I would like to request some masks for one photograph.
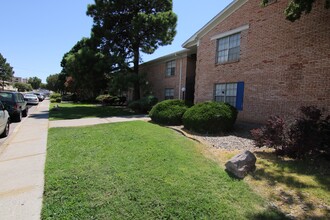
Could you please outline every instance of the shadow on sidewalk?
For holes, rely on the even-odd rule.
[[[49,112],[47,111],[42,111],[39,113],[34,113],[28,116],[29,118],[44,119],[48,119],[49,117]]]

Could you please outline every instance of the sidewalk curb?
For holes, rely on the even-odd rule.
[[[8,137],[6,137],[6,139],[0,147],[0,155],[5,151],[11,141],[16,135],[18,131],[22,125],[27,119],[30,116],[25,116],[27,117],[23,117],[25,118],[21,120],[22,121],[17,123],[19,123]]]
[[[19,123],[8,137],[7,136],[5,140],[0,146],[0,155],[5,151],[11,141],[16,135],[16,134],[22,125],[27,119],[28,118],[30,117],[29,113],[26,117],[22,118],[21,122],[17,122],[15,123]],[[37,105],[36,108],[36,110],[38,110],[40,105]],[[13,122],[9,123],[12,124],[12,123]]]

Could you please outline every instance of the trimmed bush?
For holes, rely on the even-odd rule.
[[[62,95],[61,99],[63,100],[61,101],[71,101],[76,102],[77,100],[77,95],[75,94],[64,94],[66,95]]]
[[[61,94],[57,93],[53,93],[50,95],[50,99],[55,99],[56,101],[57,98],[61,98],[62,97]]]
[[[129,108],[135,112],[140,112],[140,104],[139,100],[135,101],[131,101],[128,105],[128,109]]]
[[[133,101],[128,104],[128,108],[129,108],[136,112],[141,113],[148,113],[152,108],[158,101],[158,99],[154,96],[146,96],[148,97],[144,97],[136,101]]]
[[[183,100],[177,100],[173,99],[175,100],[166,100],[159,103],[154,106],[151,110],[149,114],[152,120],[153,121],[160,124],[169,125],[178,125],[182,124],[182,117],[188,108]]]
[[[102,95],[100,95],[96,97],[96,101],[103,104],[113,104],[114,100],[114,97],[110,95],[106,94]]]
[[[108,94],[105,94],[97,96],[95,100],[100,103],[104,105],[124,105],[126,101],[126,97],[124,96],[112,96]]]
[[[209,101],[207,102],[199,103],[187,110],[183,116],[183,124],[186,129],[200,133],[215,134],[222,132],[230,131],[233,127],[236,120],[237,114],[238,113],[236,109],[228,104],[223,103],[219,102]]]

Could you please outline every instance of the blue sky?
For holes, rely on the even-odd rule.
[[[0,40],[0,53],[6,58],[8,63],[14,68],[15,76],[27,78],[36,76],[46,83],[46,78],[51,74],[59,73],[61,71],[60,62],[64,54],[70,50],[82,37],[89,37],[92,24],[92,18],[86,15],[87,5],[93,3],[93,0],[10,0],[11,1],[1,0],[0,27],[1,27]],[[181,45],[225,7],[233,0],[173,0],[173,10],[178,16],[177,34],[171,45],[159,48],[153,55],[142,55],[143,61],[148,61],[183,49]]]

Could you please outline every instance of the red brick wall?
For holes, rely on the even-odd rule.
[[[195,103],[213,99],[214,83],[245,81],[245,88],[243,110],[239,114],[239,121],[264,122],[269,115],[276,114],[290,116],[299,107],[303,105],[314,105],[330,108],[330,10],[324,9],[324,1],[317,0],[311,14],[303,15],[301,19],[293,23],[286,20],[283,12],[288,1],[281,0],[264,8],[260,6],[260,0],[250,0],[215,28],[200,39],[197,55],[197,61],[195,95]],[[210,40],[213,36],[247,24],[251,27],[241,33],[241,46],[240,61],[233,63],[215,65],[216,40]]]
[[[146,73],[146,78],[150,85],[152,93],[158,98],[159,102],[160,101],[164,100],[165,96],[165,88],[174,88],[174,98],[179,100],[179,92],[181,93],[180,96],[182,100],[182,96],[181,89],[182,87],[186,85],[187,62],[188,57],[184,56],[185,57],[177,57],[173,56],[173,59],[170,58],[164,61],[146,63],[140,66],[140,73]],[[172,60],[176,60],[176,64],[175,75],[170,77],[165,75],[166,66],[166,62],[170,61]],[[181,87],[180,89],[180,77],[181,79]],[[181,69],[181,77],[180,74],[180,67]]]

